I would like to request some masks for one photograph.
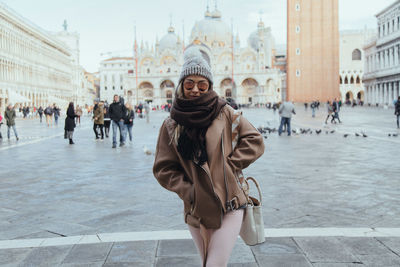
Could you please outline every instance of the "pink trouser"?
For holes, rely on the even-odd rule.
[[[220,267],[227,266],[229,258],[239,234],[243,218],[244,211],[245,210],[242,209],[229,212],[223,217],[222,226],[218,229],[209,229],[207,230],[210,237],[210,240],[207,252],[207,260],[206,267]],[[203,255],[204,256],[203,240],[200,234],[200,229],[193,227],[189,225],[189,229],[193,239],[200,254],[204,263]]]

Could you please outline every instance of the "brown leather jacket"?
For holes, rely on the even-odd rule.
[[[238,174],[262,155],[264,151],[264,145],[262,135],[241,115],[238,126],[232,135],[232,123],[236,113],[230,106],[226,105],[207,130],[206,137],[206,146],[208,158],[208,162],[200,166],[193,161],[182,159],[173,140],[173,134],[177,123],[169,117],[165,119],[159,133],[153,170],[154,175],[160,184],[167,189],[176,193],[184,202],[185,223],[198,228],[201,224],[210,229],[216,229],[220,227],[223,215],[229,211],[227,201],[231,203],[235,209],[246,204],[246,198],[238,181]],[[232,138],[238,134],[238,142],[232,153]],[[227,186],[225,184],[224,174],[226,178]]]

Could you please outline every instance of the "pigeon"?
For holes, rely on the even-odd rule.
[[[336,131],[334,130],[330,131],[330,133],[332,134]]]
[[[153,153],[147,148],[146,144],[143,148],[144,153],[147,155],[151,155]]]
[[[368,137],[367,136],[365,133],[362,133],[363,138],[364,137]]]
[[[323,131],[321,130],[316,130],[316,133],[319,134]]]
[[[350,134],[344,134],[343,137],[346,138],[348,138],[346,137]]]
[[[357,137],[361,135],[357,134],[359,133],[355,133],[355,134]]]
[[[389,132],[388,136],[391,137],[391,134]]]
[[[326,131],[326,134],[328,134],[328,131]]]
[[[392,134],[393,137],[397,137],[398,136],[397,132],[396,134]]]

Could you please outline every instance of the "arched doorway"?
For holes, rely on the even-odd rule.
[[[348,102],[348,101],[352,102],[354,98],[353,93],[350,91],[349,90],[346,94],[346,102]]]
[[[236,85],[232,80],[231,78],[226,78],[221,81],[220,86],[221,93],[225,98],[229,97],[235,99],[236,101]]]
[[[244,89],[244,95],[246,96],[246,100],[245,102],[249,104],[256,103],[257,101],[257,93],[258,83],[255,79],[251,78],[247,78],[241,84]]]
[[[364,91],[362,90],[361,92],[360,90],[357,94],[357,99],[364,102]]]
[[[139,101],[141,101],[152,102],[153,100],[154,92],[153,94],[154,86],[149,82],[141,82],[139,86]]]

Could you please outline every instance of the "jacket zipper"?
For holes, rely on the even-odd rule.
[[[211,183],[213,192],[215,197],[218,201],[218,205],[220,208],[220,210],[224,211],[222,206],[221,201],[219,197],[216,193],[214,187],[214,185],[212,181],[211,177],[205,169],[200,165],[195,162],[196,165],[198,166],[205,172]],[[222,211],[221,216],[221,218],[220,219],[222,224],[223,213]]]

